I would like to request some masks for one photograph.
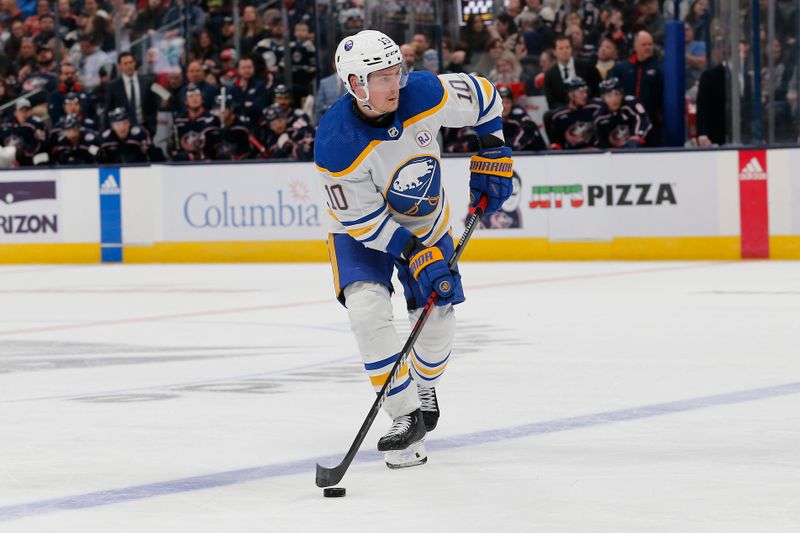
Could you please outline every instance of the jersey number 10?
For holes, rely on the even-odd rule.
[[[328,186],[326,184],[325,188],[329,199],[330,208],[336,210],[347,210],[349,206],[344,194],[342,186],[338,185]]]

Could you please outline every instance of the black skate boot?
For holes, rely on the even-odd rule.
[[[436,428],[440,414],[435,388],[427,388],[418,386],[418,393],[421,403],[422,418],[427,432],[431,432]]]
[[[394,419],[392,427],[378,442],[378,450],[384,452],[386,464],[389,468],[396,469],[420,465],[427,463],[427,456],[424,446],[424,439],[426,432],[421,410],[418,409],[407,415],[403,415]]]

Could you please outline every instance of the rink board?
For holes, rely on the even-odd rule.
[[[463,259],[470,260],[601,260],[738,259],[744,257],[800,259],[800,148],[754,152],[728,150],[704,151],[553,154],[515,157],[514,194],[499,212],[483,221]],[[0,172],[0,263],[159,262],[256,262],[327,261],[327,210],[316,172],[310,163],[253,163],[240,164],[158,165],[100,169],[22,170]],[[460,235],[468,212],[468,158],[447,158],[442,161],[442,174],[451,207],[453,231]]]

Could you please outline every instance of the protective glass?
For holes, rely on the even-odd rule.
[[[403,62],[400,69],[393,72],[389,71],[385,72],[375,72],[369,75],[367,86],[370,93],[378,93],[389,92],[393,90],[402,88],[406,86],[408,78],[408,71],[406,66]]]

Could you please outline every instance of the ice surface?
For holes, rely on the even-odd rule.
[[[328,265],[6,266],[0,272],[0,532],[372,532],[377,530],[405,532],[798,532],[800,522],[800,263],[781,262],[687,263],[465,263],[462,267],[468,301],[457,309],[459,324],[453,357],[438,392],[442,413],[438,428],[427,438],[428,465],[391,472],[373,449],[390,420],[381,416],[343,482],[347,497],[326,500],[314,483],[314,462],[337,463],[349,445],[374,396],[362,370],[344,309],[334,300]],[[401,298],[395,297],[396,322],[404,335],[409,329]]]

